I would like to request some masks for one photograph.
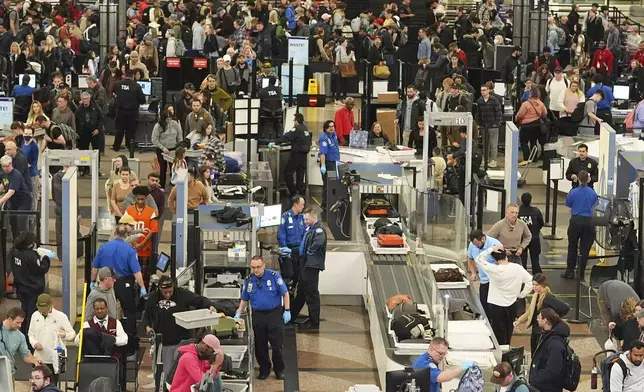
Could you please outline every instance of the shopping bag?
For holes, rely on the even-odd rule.
[[[350,137],[349,146],[352,148],[366,148],[368,143],[368,131],[356,130],[350,130]]]

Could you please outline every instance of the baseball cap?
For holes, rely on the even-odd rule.
[[[212,334],[208,334],[203,337],[202,341],[216,352],[220,352],[222,351],[220,342],[218,338],[214,335]]]
[[[521,46],[517,45],[516,44],[513,48],[513,51],[520,51],[521,53],[522,49]]]
[[[224,62],[231,62],[231,58],[230,55],[225,55],[223,56]]]
[[[542,52],[547,53],[545,52],[550,53],[551,53],[551,51],[550,47],[546,46],[544,47],[543,48]]]
[[[500,386],[506,378],[512,373],[512,369],[507,362],[503,362],[498,364],[494,367],[492,376],[489,381]]]
[[[130,215],[129,214],[125,214],[120,218],[119,223],[120,224],[134,225],[136,224],[136,220]]]
[[[52,300],[50,295],[46,293],[42,293],[44,294],[39,295],[37,299],[37,307],[38,311],[43,312],[48,311],[51,309],[52,305]]]
[[[113,278],[114,276],[112,272],[111,268],[107,267],[103,267],[99,269],[97,277],[98,281],[102,281],[107,278]]]
[[[195,88],[194,84],[193,84],[189,82],[184,84],[184,89],[187,90],[195,90]]]
[[[174,283],[171,277],[166,275],[162,275],[164,276],[161,276],[158,283],[158,287],[161,289],[168,289],[174,287]]]
[[[555,73],[560,73],[564,70],[560,67],[556,67],[554,70]]]

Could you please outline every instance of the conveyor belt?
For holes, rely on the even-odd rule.
[[[406,265],[408,260],[407,255],[379,255],[372,252],[370,254],[371,259],[375,265]]]

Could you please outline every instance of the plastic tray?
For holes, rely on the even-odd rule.
[[[462,282],[437,282],[437,287],[440,289],[461,289],[469,287],[469,280],[464,276],[467,276],[463,270],[457,264],[453,263],[431,263],[430,265],[432,270],[434,273],[440,269],[445,268],[457,268],[464,277]]]
[[[377,242],[377,238],[370,238],[370,244],[372,249],[375,254],[397,254],[404,255],[408,254],[411,250],[409,246],[405,240],[404,247],[399,248],[389,247],[380,247]]]
[[[232,392],[246,392],[248,389],[248,384],[223,382],[223,386]]]
[[[244,345],[235,346],[229,345],[222,345],[221,347],[225,354],[231,357],[233,364],[233,368],[239,368],[248,349],[248,346]]]
[[[208,309],[199,309],[190,311],[174,313],[173,315],[175,318],[177,324],[187,329],[194,329],[213,326],[218,324],[221,316],[219,313],[213,313]]]

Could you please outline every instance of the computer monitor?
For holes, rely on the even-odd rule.
[[[373,138],[368,140],[368,145],[371,146],[380,147],[384,146],[384,138]]]
[[[85,89],[89,88],[89,87],[87,83],[87,79],[88,75],[78,75],[78,88],[81,89]]]
[[[144,95],[149,96],[152,94],[152,85],[151,81],[137,81],[137,83],[141,86]]]
[[[158,270],[162,272],[166,272],[168,267],[170,264],[170,257],[167,253],[161,252],[158,257],[156,266]]]
[[[29,86],[33,88],[36,88],[36,79],[37,75],[29,74],[30,77]],[[18,77],[18,84],[22,84],[22,82],[23,76],[26,74],[19,74]]]
[[[264,206],[264,212],[260,219],[260,227],[264,228],[269,227],[279,226],[281,222],[282,207],[280,204]]]
[[[613,93],[616,100],[629,100],[630,92],[630,86],[626,85],[615,85],[613,89]]]
[[[404,370],[394,371],[388,371],[386,374],[386,385],[385,392],[407,392],[407,387],[411,382],[412,378],[415,382],[416,388],[421,391],[430,391],[430,368],[425,368],[419,369],[405,368]]]
[[[502,82],[495,82],[494,85],[494,93],[503,97],[505,96],[506,92],[506,84]]]

